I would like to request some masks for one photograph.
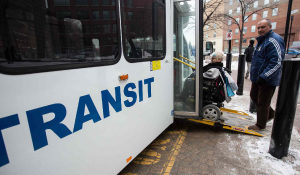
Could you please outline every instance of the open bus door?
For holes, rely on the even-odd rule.
[[[199,57],[199,52],[204,46],[199,47],[200,32],[199,31],[200,27],[199,16],[199,1],[191,0],[187,1],[174,1],[174,36],[174,48],[173,46],[174,62],[174,112],[175,116],[198,117],[200,112],[199,105],[201,102],[199,98],[200,89],[199,84],[200,80],[199,71],[199,67],[202,67],[203,63],[202,60],[202,56]],[[196,74],[195,78],[189,77],[193,74]]]
[[[246,120],[251,120],[248,115],[242,112],[224,108],[220,108],[215,105],[209,105],[203,106],[204,103],[203,98],[203,59],[214,51],[212,42],[208,41],[203,45],[203,34],[202,15],[199,13],[204,9],[200,9],[201,7],[202,1],[190,0],[187,1],[183,0],[174,0],[174,28],[173,41],[174,45],[173,49],[174,63],[174,113],[175,117],[184,118],[188,118],[192,121],[216,127],[259,136],[263,136],[262,134],[248,129],[246,126],[233,126],[231,121],[239,119],[243,121]],[[223,112],[227,113],[227,122],[220,118]]]

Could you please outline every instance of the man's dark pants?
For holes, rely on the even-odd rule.
[[[252,100],[255,104],[257,109],[257,121],[256,125],[262,129],[264,129],[266,126],[267,121],[273,118],[274,118],[275,113],[273,109],[270,106],[272,97],[275,91],[276,87],[277,86],[271,86],[265,83],[262,84],[252,83],[250,94],[250,96]]]

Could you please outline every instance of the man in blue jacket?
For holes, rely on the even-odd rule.
[[[283,39],[277,34],[271,30],[271,20],[265,19],[260,21],[257,26],[259,37],[257,37],[257,44],[253,55],[250,74],[250,78],[252,83],[250,94],[251,98],[255,104],[257,108],[257,121],[255,125],[249,126],[248,130],[249,129],[254,130],[260,130],[265,128],[267,121],[273,119],[275,114],[274,110],[270,106],[272,97],[276,88],[280,83],[282,67],[281,62],[284,58],[284,48],[285,48]]]

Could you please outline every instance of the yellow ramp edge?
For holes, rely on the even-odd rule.
[[[250,131],[247,127],[243,127],[231,126],[227,124],[225,125],[219,122],[217,123],[218,122],[203,119],[203,120],[192,119],[188,119],[191,121],[207,125],[214,126],[215,126],[216,123],[224,129],[230,130],[234,131],[248,134],[258,136],[263,137],[264,135],[258,132],[251,130]]]
[[[227,112],[241,115],[249,116],[250,115],[244,112],[231,109],[221,107],[220,110],[224,112]]]

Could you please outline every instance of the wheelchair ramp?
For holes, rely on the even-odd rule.
[[[239,111],[234,110],[225,108],[220,108],[220,109],[223,113],[223,115],[221,117],[221,121],[212,121],[204,119],[203,120],[193,119],[188,119],[191,121],[208,125],[218,128],[220,128],[234,131],[252,135],[259,136],[261,137],[264,136],[262,133],[248,129],[248,126],[253,125],[253,118],[246,113]]]

